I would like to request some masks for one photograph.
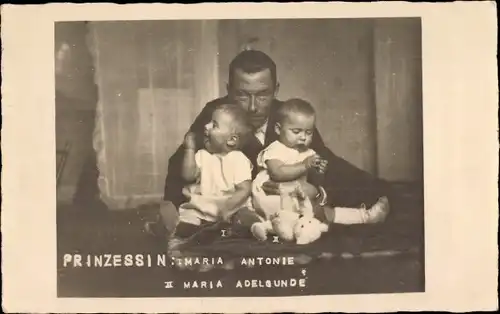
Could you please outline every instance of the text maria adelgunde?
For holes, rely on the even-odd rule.
[[[128,268],[133,267],[143,268],[176,266],[217,265],[223,265],[224,261],[222,257],[169,257],[165,254],[101,254],[97,255],[85,254],[63,254],[63,268],[119,268],[124,267]],[[288,279],[270,280],[253,279],[239,280],[235,283],[235,288],[284,288],[291,287],[304,288],[306,285],[306,278],[286,278]],[[296,264],[293,257],[242,257],[239,262],[240,265],[249,267],[273,265],[275,266],[292,265]],[[197,289],[195,288],[208,289],[221,288],[224,286],[221,280],[208,281],[202,280],[196,280],[192,281],[185,281],[181,284],[183,289]],[[177,285],[172,281],[164,281],[165,289],[175,288]]]

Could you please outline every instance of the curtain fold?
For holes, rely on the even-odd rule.
[[[159,201],[162,197],[166,172],[169,158],[181,142],[185,133],[203,105],[218,94],[218,82],[214,82],[213,73],[217,73],[216,52],[216,21],[132,21],[130,22],[93,22],[89,23],[91,48],[96,69],[95,80],[99,87],[99,98],[94,135],[94,148],[96,152],[99,175],[98,184],[102,199],[110,209],[121,209],[135,207],[143,203]]]

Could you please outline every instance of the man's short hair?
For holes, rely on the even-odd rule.
[[[245,73],[251,74],[260,72],[269,69],[271,73],[271,77],[275,85],[277,82],[277,72],[275,63],[268,55],[261,51],[255,50],[244,50],[235,57],[231,62],[229,66],[229,86],[233,80],[236,70],[239,69]]]
[[[232,116],[233,120],[233,126],[235,134],[239,137],[237,148],[241,148],[245,143],[248,139],[252,132],[252,127],[248,115],[247,111],[245,110],[239,105],[228,102],[229,103],[218,104],[215,108],[215,110],[219,110],[227,113]]]
[[[281,104],[279,108],[277,113],[278,118],[278,122],[281,122],[288,117],[290,113],[298,113],[310,116],[315,116],[315,111],[312,105],[308,102],[302,99],[297,98],[293,98],[288,100]]]

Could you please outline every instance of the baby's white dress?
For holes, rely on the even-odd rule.
[[[244,181],[251,180],[252,165],[249,159],[240,151],[232,151],[225,155],[210,154],[207,150],[201,149],[195,155],[195,162],[200,171],[197,182],[184,188],[183,193],[189,197],[190,201],[181,205],[179,209],[180,221],[193,224],[198,225],[204,220],[213,222],[217,220],[219,213],[215,201],[223,200],[228,198],[231,192],[235,192],[235,186]],[[251,207],[251,197],[241,207],[247,206]]]
[[[303,161],[307,158],[316,154],[314,150],[311,149],[301,152],[289,147],[278,141],[274,141],[270,145],[260,152],[257,158],[257,164],[260,169],[262,169],[258,174],[252,184],[252,199],[255,210],[266,219],[276,212],[281,209],[281,199],[280,195],[266,195],[264,191],[261,188],[263,183],[269,180],[269,176],[267,168],[266,161],[274,159],[279,160],[288,165],[294,164]],[[297,186],[297,180],[289,182],[284,182],[280,183],[280,189],[292,189]]]

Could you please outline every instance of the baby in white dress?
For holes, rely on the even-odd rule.
[[[182,204],[177,208],[170,202],[166,202],[160,206],[160,217],[155,221],[146,223],[146,231],[156,236],[172,238],[187,238],[193,235],[206,226],[222,221],[230,222],[233,218],[241,225],[250,227],[253,223],[263,221],[252,209],[251,198],[252,172],[252,163],[240,150],[246,138],[251,132],[251,127],[248,121],[246,111],[237,105],[231,104],[221,104],[216,107],[212,115],[211,121],[206,124],[203,135],[190,132],[186,134],[184,142],[184,152],[181,173],[184,180],[187,184],[182,191],[189,201]],[[203,136],[203,147],[198,150],[196,136]],[[168,226],[174,224],[173,231]]]
[[[272,143],[257,156],[257,165],[262,169],[255,179],[252,185],[252,195],[254,208],[266,220],[252,225],[251,230],[254,236],[261,241],[267,239],[267,235],[271,230],[269,220],[276,212],[282,209],[281,203],[282,199],[280,195],[267,195],[261,188],[262,184],[270,179],[279,183],[282,194],[289,194],[300,187],[300,182],[307,180],[309,176],[315,176],[320,175],[326,171],[328,163],[309,147],[311,143],[315,127],[315,112],[313,107],[306,101],[299,99],[290,99],[283,104],[278,112],[278,121],[274,129],[278,135],[278,140]],[[357,208],[333,207],[323,206],[319,212],[314,212],[315,217],[325,222],[345,224],[372,223],[383,221],[389,210],[387,198],[383,197],[369,209],[363,207]]]

